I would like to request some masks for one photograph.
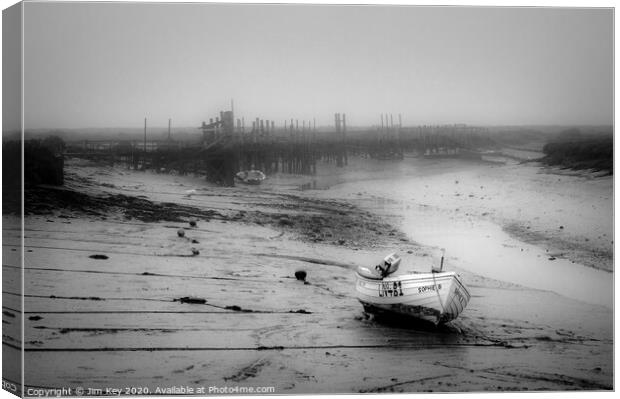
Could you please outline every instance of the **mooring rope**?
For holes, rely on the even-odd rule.
[[[445,312],[445,308],[443,302],[442,304],[441,296],[439,292],[439,288],[437,285],[435,275],[435,271],[431,270],[432,275],[436,293],[437,293],[439,303],[441,307],[442,311],[442,316]],[[443,266],[444,254],[442,253],[440,268],[440,272],[443,270]]]

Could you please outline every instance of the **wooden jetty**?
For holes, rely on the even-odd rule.
[[[234,174],[241,170],[258,169],[267,174],[280,173],[311,175],[315,173],[317,162],[333,163],[340,168],[348,165],[348,156],[365,156],[377,159],[395,160],[402,159],[405,151],[420,155],[455,154],[462,150],[470,150],[493,144],[486,129],[461,125],[403,127],[400,113],[396,125],[392,114],[381,114],[381,124],[370,128],[349,131],[345,113],[335,113],[333,129],[317,131],[316,121],[292,119],[284,121],[283,127],[277,127],[275,121],[255,118],[246,129],[245,118],[235,118],[232,111],[221,111],[218,117],[211,118],[199,127],[201,134],[192,142],[173,141],[169,127],[168,138],[156,140],[147,139],[146,119],[144,140],[85,140],[69,143],[66,155],[90,158],[112,163],[121,163],[132,169],[152,169],[164,172],[174,170],[182,174],[191,172],[206,174],[207,180],[228,186],[234,185]]]

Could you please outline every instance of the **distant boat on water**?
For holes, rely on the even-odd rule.
[[[266,179],[266,175],[262,171],[256,170],[247,170],[238,172],[235,176],[235,180],[241,183],[253,185],[259,185],[262,181]]]
[[[457,274],[450,271],[442,272],[443,262],[439,270],[434,269],[428,273],[416,273],[394,276],[389,276],[396,271],[401,260],[396,254],[392,254],[385,258],[383,264],[376,266],[374,270],[364,267],[358,267],[356,274],[356,289],[357,297],[367,313],[393,315],[411,317],[431,322],[437,325],[454,320],[463,310],[467,305],[471,297],[469,292]]]

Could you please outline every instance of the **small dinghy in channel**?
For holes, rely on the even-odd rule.
[[[235,176],[235,180],[241,183],[253,185],[257,185],[266,179],[266,175],[262,171],[256,170],[247,170],[238,172]]]

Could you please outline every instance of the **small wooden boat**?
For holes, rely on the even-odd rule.
[[[455,319],[463,310],[470,300],[470,294],[458,275],[454,272],[441,270],[443,266],[443,256],[441,267],[428,273],[417,273],[394,276],[389,275],[397,270],[401,259],[395,254],[386,257],[383,264],[376,266],[374,270],[364,267],[358,267],[357,272],[356,293],[366,312],[374,314],[387,314],[417,318],[437,324],[445,323]]]
[[[244,171],[240,171],[235,175],[235,179],[240,182],[246,184],[258,185],[259,184],[266,179],[266,175],[262,171],[256,170],[248,170]]]

